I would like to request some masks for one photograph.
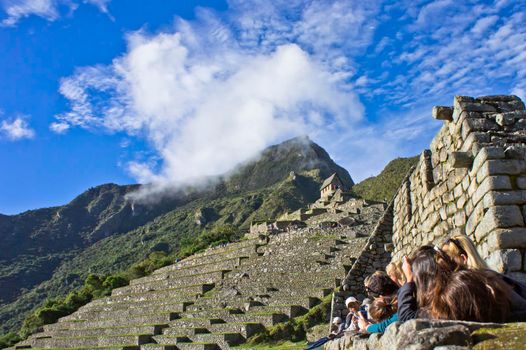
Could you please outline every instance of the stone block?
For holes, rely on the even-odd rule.
[[[520,176],[516,178],[516,184],[519,189],[526,189],[526,177],[524,176]]]
[[[454,223],[456,227],[461,227],[465,225],[466,223],[466,214],[463,212],[465,211],[460,211],[456,213],[454,217]]]
[[[499,205],[521,205],[526,204],[526,191],[491,191],[486,193],[484,197],[483,202],[484,208],[488,208],[492,206]]]
[[[490,233],[487,239],[488,249],[490,253],[498,249],[510,249],[514,248],[521,249],[526,248],[526,228],[520,227],[514,227],[516,228],[497,229]]]
[[[432,114],[433,118],[439,120],[452,121],[453,119],[452,114],[453,116],[453,108],[449,106],[434,106],[432,110]]]
[[[496,229],[519,226],[524,226],[524,222],[520,208],[515,205],[508,205],[506,206],[497,206],[489,208],[475,230],[475,236],[478,242],[480,241],[492,231]]]
[[[514,124],[515,120],[514,118],[503,113],[500,113],[495,115],[495,119],[497,124],[504,127],[505,126],[510,126]]]
[[[500,273],[504,273],[511,272],[520,271],[522,267],[522,258],[520,250],[516,249],[503,249],[493,251],[485,260],[490,268]]]
[[[505,151],[503,147],[485,146],[479,151],[473,162],[473,165],[470,173],[472,176],[476,174],[484,162],[489,159],[500,159],[505,158]]]
[[[483,198],[488,192],[498,190],[511,190],[512,188],[510,180],[508,176],[500,175],[502,176],[489,176],[484,179],[472,196],[472,200],[475,205]]]
[[[475,157],[479,151],[475,152],[473,150],[473,146],[477,144],[485,144],[490,142],[490,137],[487,133],[483,132],[471,132],[467,137],[464,142],[460,151],[469,152],[471,152]]]
[[[457,199],[462,196],[464,192],[462,188],[462,184],[460,183],[453,189],[453,193],[456,200]]]
[[[497,160],[488,160],[481,166],[479,171],[477,175],[477,182],[480,183],[488,176],[495,175],[518,175],[526,171],[526,163],[524,160],[510,159],[501,159]]]
[[[465,118],[462,123],[462,130],[461,134],[463,139],[466,139],[469,133],[476,131],[482,131],[499,130],[499,125],[495,122],[490,119],[486,118]]]
[[[472,155],[468,152],[452,152],[449,156],[449,166],[452,168],[470,168],[473,162],[473,158]]]
[[[467,202],[467,198],[466,195],[462,194],[457,200],[457,209],[460,210],[464,208]]]

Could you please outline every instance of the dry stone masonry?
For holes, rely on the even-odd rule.
[[[419,162],[408,174],[390,205],[353,198],[335,175],[328,179],[320,190],[320,199],[308,207],[285,215],[275,222],[255,223],[243,241],[211,249],[155,271],[152,275],[131,281],[129,286],[115,289],[111,296],[91,302],[55,324],[46,325],[41,332],[18,344],[15,348],[50,349],[126,349],[130,350],[227,349],[269,326],[302,314],[339,287],[333,295],[332,316],[346,316],[343,300],[349,295],[364,297],[363,282],[367,275],[425,244],[438,244],[450,235],[466,234],[474,241],[480,253],[494,269],[522,279],[526,274],[526,115],[524,103],[515,96],[486,96],[478,98],[455,96],[453,107],[443,106],[433,108],[433,116],[444,123],[428,149],[422,152]],[[395,340],[400,348],[426,349],[431,347],[411,347],[414,339],[437,340],[436,345],[471,345],[471,334],[478,325],[412,322],[389,327],[388,337],[366,339],[347,337],[329,343],[325,348],[333,349],[362,348],[387,349]],[[195,213],[198,224],[205,225],[207,212]],[[449,330],[436,333],[439,328]]]
[[[445,106],[434,107],[432,113],[434,118],[445,122],[431,143],[429,151],[424,149],[416,166],[410,170],[364,249],[345,278],[340,291],[333,295],[333,316],[345,315],[343,301],[348,295],[363,296],[363,278],[378,269],[384,269],[389,261],[400,260],[404,255],[408,255],[424,244],[440,244],[448,237],[459,234],[465,234],[474,241],[478,251],[493,269],[526,281],[526,112],[524,103],[517,96],[485,96],[476,98],[461,96],[455,96],[453,107]],[[463,322],[414,320],[401,325],[397,323],[389,328],[384,336],[375,335],[368,337],[347,335],[326,345],[325,350],[362,349],[432,349],[438,346],[449,349],[470,349],[476,339],[472,337],[473,331],[481,327],[501,327],[497,325],[482,325]]]
[[[434,107],[432,116],[445,122],[432,142],[430,149],[422,152],[419,162],[404,181],[394,199],[394,213],[393,234],[394,250],[393,259],[399,259],[425,243],[438,244],[450,235],[465,234],[473,240],[482,256],[496,271],[509,273],[518,278],[524,278],[525,266],[526,231],[524,217],[526,213],[526,113],[523,102],[517,96],[487,96],[475,98],[456,95],[453,107]]]

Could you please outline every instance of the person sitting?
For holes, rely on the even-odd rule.
[[[365,290],[369,297],[374,299],[383,296],[391,296],[397,293],[398,287],[387,274],[386,272],[382,271],[376,271],[371,275],[365,278],[364,284]]]
[[[461,267],[467,269],[489,269],[489,267],[479,254],[471,240],[465,235],[456,235],[449,238],[443,243],[441,249]],[[526,300],[526,283],[514,279],[508,276],[501,274],[501,278],[512,287],[513,291],[519,296]]]
[[[401,261],[395,261],[397,262],[392,262],[387,265],[386,268],[386,272],[389,277],[393,280],[398,287],[400,287],[405,284],[406,280],[401,267],[402,265]]]
[[[398,320],[397,311],[397,302],[396,297],[381,297],[375,299],[372,303],[369,309],[369,313],[370,319],[374,322],[370,322],[363,318],[360,318],[359,323],[360,329],[361,329],[368,333],[384,333],[388,326]]]
[[[312,350],[320,347],[329,341],[338,337],[342,335],[343,334],[344,326],[343,320],[339,317],[335,317],[332,322],[331,325],[331,332],[328,337],[324,337],[312,343],[306,348],[303,350]]]
[[[347,313],[344,329],[351,331],[359,331],[358,320],[359,322],[360,305],[359,301],[354,297],[350,296],[345,300],[345,304],[348,310],[348,315]]]
[[[420,317],[436,319],[449,319],[482,322],[500,322],[523,319],[526,308],[522,298],[516,299],[511,287],[494,271],[476,269],[468,271],[459,265],[438,247],[424,246],[418,249],[411,260],[404,256],[403,270],[406,276],[407,282],[398,293],[398,319],[403,322],[413,318]]]

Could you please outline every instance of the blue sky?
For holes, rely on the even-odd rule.
[[[47,0],[0,0],[0,164],[0,213],[11,214],[34,208],[63,204],[87,188],[103,183],[152,183],[159,192],[185,183],[198,176],[219,174],[256,155],[264,147],[304,133],[325,147],[337,162],[346,167],[356,181],[376,173],[393,157],[418,154],[427,146],[440,125],[430,115],[432,105],[450,104],[454,95],[515,94],[526,98],[526,5],[524,1],[370,1],[231,0],[227,1]]]

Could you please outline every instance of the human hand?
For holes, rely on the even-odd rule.
[[[411,264],[407,256],[404,256],[403,259],[402,266],[402,270],[406,278],[407,283],[412,282],[413,280],[413,274]]]
[[[358,327],[361,332],[366,332],[367,328],[369,324],[369,322],[362,317],[359,317],[358,322]]]

